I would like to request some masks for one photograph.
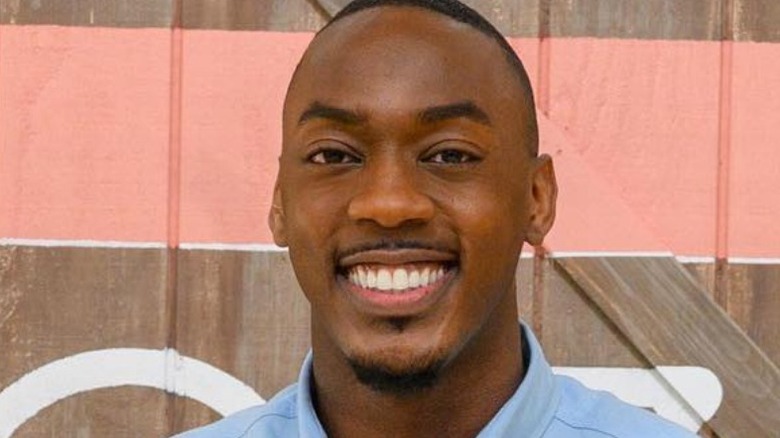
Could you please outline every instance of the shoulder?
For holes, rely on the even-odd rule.
[[[548,436],[557,436],[555,432],[559,432],[560,436],[619,438],[653,438],[662,436],[666,438],[693,438],[697,436],[689,431],[644,409],[623,402],[608,392],[590,390],[576,380],[563,376],[557,376],[562,392],[561,402],[548,432],[553,432]]]
[[[252,407],[226,417],[212,424],[177,435],[175,438],[237,438],[298,436],[297,410],[296,405],[297,385],[292,385],[278,394],[265,404]]]

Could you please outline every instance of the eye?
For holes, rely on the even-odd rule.
[[[425,161],[436,164],[463,164],[477,161],[480,159],[474,155],[464,151],[456,149],[443,149],[445,150],[440,150],[431,155],[424,160]]]
[[[353,164],[362,162],[359,158],[349,152],[337,149],[320,149],[309,156],[307,160],[315,164],[325,165],[340,164]]]

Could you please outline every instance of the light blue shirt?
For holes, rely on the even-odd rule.
[[[590,390],[571,378],[554,375],[544,356],[538,341],[528,327],[522,325],[528,360],[528,367],[525,377],[514,394],[482,430],[477,437],[562,438],[689,438],[696,435],[643,409],[622,402],[609,393]],[[325,437],[326,433],[318,419],[311,399],[312,357],[311,352],[305,359],[297,382],[278,394],[266,404],[247,409],[208,426],[185,433],[178,438],[216,438],[297,437],[306,438]]]

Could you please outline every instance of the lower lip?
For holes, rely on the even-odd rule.
[[[339,278],[352,296],[356,298],[360,304],[367,305],[372,309],[397,313],[414,313],[422,310],[438,298],[439,294],[454,277],[456,272],[456,268],[451,268],[439,280],[426,286],[400,291],[391,290],[383,291],[376,289],[363,288],[349,281],[344,277]]]

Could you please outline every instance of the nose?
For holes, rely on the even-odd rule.
[[[371,221],[385,228],[393,228],[412,223],[425,223],[433,218],[435,207],[431,198],[421,191],[414,177],[415,165],[404,166],[399,163],[386,162],[367,167],[361,181],[363,185],[356,196],[351,200],[348,209],[349,218],[355,222]]]

